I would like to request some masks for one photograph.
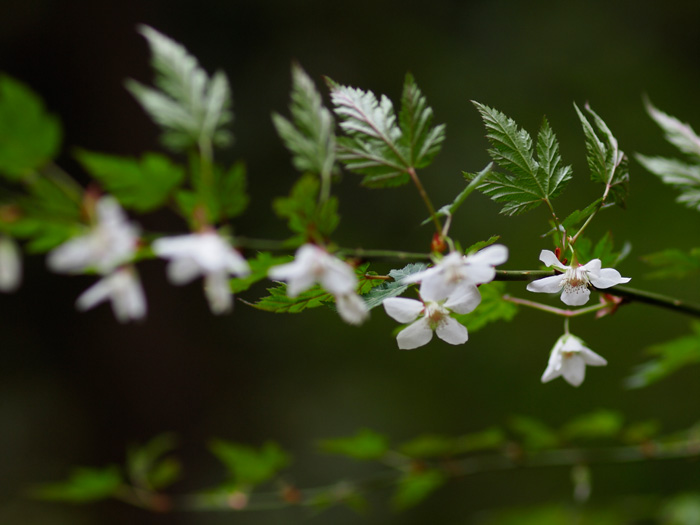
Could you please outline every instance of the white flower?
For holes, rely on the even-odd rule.
[[[305,244],[298,249],[292,262],[272,267],[268,271],[268,277],[274,280],[287,281],[287,295],[294,298],[317,283],[335,297],[337,310],[342,319],[351,324],[360,324],[368,318],[369,313],[365,303],[356,292],[358,281],[353,268],[348,264],[315,245]]]
[[[21,254],[19,248],[12,238],[4,236],[0,236],[0,291],[5,292],[12,292],[18,289],[20,284],[22,275]]]
[[[573,386],[579,386],[583,381],[585,377],[585,369],[586,365],[593,366],[603,366],[607,365],[607,361],[602,357],[583,345],[583,341],[577,337],[570,334],[564,334],[557,341],[551,352],[548,365],[541,379],[542,382],[547,382],[561,376]]]
[[[527,285],[527,290],[540,293],[556,293],[562,291],[561,300],[566,304],[572,306],[578,306],[586,304],[590,296],[589,283],[600,290],[624,283],[630,282],[630,278],[622,277],[617,270],[610,268],[601,269],[601,259],[594,259],[584,265],[580,265],[576,267],[564,265],[559,261],[554,253],[548,250],[542,250],[539,258],[546,266],[557,268],[564,273],[533,281]]]
[[[244,276],[250,274],[250,268],[246,260],[225,240],[216,231],[207,231],[202,233],[197,233],[158,239],[152,243],[153,252],[159,256],[170,260],[167,269],[168,277],[173,284],[179,285],[188,283],[198,277],[203,276],[205,292],[212,312],[218,314],[230,311],[233,306],[232,295],[230,290],[229,281],[230,276]]]
[[[298,249],[292,262],[272,267],[268,272],[268,277],[274,280],[287,281],[287,293],[289,297],[295,297],[317,282],[326,290],[334,295],[343,295],[355,291],[357,284],[357,278],[351,266],[317,246],[310,244],[305,244]]]
[[[403,282],[421,282],[420,293],[422,297],[426,294],[437,299],[445,299],[459,286],[474,287],[479,284],[487,283],[493,280],[495,276],[495,266],[504,263],[508,257],[508,248],[502,245],[492,245],[474,254],[464,256],[455,251],[442,258],[434,267],[407,277]]]
[[[97,221],[88,233],[68,240],[50,252],[47,258],[47,264],[51,270],[63,273],[81,273],[86,270],[93,268],[101,274],[108,274],[116,268],[132,259],[137,246],[139,229],[134,223],[129,222],[126,215],[115,198],[110,196],[103,196],[96,204]]]
[[[123,267],[100,280],[80,295],[76,302],[78,310],[84,311],[110,299],[115,317],[122,323],[143,318],[146,314],[146,300],[137,274],[133,267]]]
[[[403,323],[413,323],[397,334],[397,341],[400,349],[413,349],[427,344],[432,338],[434,330],[440,339],[453,345],[464,344],[468,339],[468,332],[466,327],[450,316],[451,311],[462,315],[472,311],[480,304],[481,297],[475,287],[460,287],[445,300],[437,300],[433,297],[422,297],[422,301],[405,298],[388,298],[383,301],[383,305],[387,314],[397,321]]]

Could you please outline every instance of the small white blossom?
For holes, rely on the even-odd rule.
[[[585,369],[586,365],[593,366],[603,366],[607,365],[607,361],[599,355],[583,345],[583,341],[574,335],[568,334],[564,334],[557,341],[551,352],[548,365],[541,379],[543,383],[561,376],[573,386],[578,387],[583,381],[585,377]]]
[[[102,274],[108,274],[119,266],[130,261],[133,257],[137,246],[139,230],[135,224],[130,222],[116,199],[110,196],[104,196],[96,203],[96,212],[97,220],[88,233],[68,240],[50,252],[47,258],[47,264],[51,270],[62,273],[81,273],[88,269],[93,269]]]
[[[205,293],[213,313],[220,314],[230,311],[233,306],[232,295],[230,290],[229,281],[229,276],[247,276],[250,272],[250,268],[246,260],[223,238],[214,230],[204,232],[157,239],[152,245],[153,250],[156,255],[170,260],[167,269],[168,277],[173,284],[179,285],[188,283],[200,276],[204,277],[204,283]]]
[[[629,282],[630,278],[622,277],[617,270],[610,268],[601,268],[601,259],[594,259],[584,265],[572,266],[567,266],[561,263],[553,252],[546,250],[542,250],[539,258],[546,266],[556,268],[564,273],[533,281],[527,285],[527,290],[540,293],[556,293],[561,292],[561,300],[566,304],[572,306],[579,306],[587,303],[590,295],[589,285],[602,289]]]
[[[17,290],[21,282],[22,274],[21,252],[18,246],[12,238],[5,236],[0,236],[0,291],[5,292],[13,292]]]
[[[474,310],[480,302],[481,298],[478,292],[474,293],[471,287],[460,287],[445,300],[437,300],[433,297],[422,297],[422,301],[399,297],[384,299],[383,305],[388,315],[397,321],[403,323],[413,323],[397,334],[397,342],[400,349],[413,349],[427,344],[432,338],[434,330],[440,339],[450,344],[456,345],[465,343],[468,339],[468,333],[467,328],[452,317],[451,313],[465,314]]]
[[[360,324],[368,318],[369,313],[365,303],[356,292],[358,281],[353,268],[348,264],[315,245],[305,244],[298,249],[292,262],[272,267],[268,271],[268,277],[274,280],[287,281],[287,295],[294,298],[317,283],[335,297],[337,310],[342,319],[351,324]]]
[[[493,281],[496,272],[494,266],[502,264],[508,259],[508,248],[502,245],[494,245],[485,248],[474,254],[464,256],[455,251],[445,256],[433,267],[407,277],[403,282],[421,282],[420,292],[421,296],[428,295],[437,299],[444,299],[454,292],[456,287],[470,287],[475,289],[476,285]]]
[[[76,302],[77,309],[83,311],[90,309],[107,300],[111,301],[113,311],[117,320],[123,323],[144,318],[146,314],[146,302],[143,290],[137,274],[133,267],[122,267],[100,280],[80,295]]]

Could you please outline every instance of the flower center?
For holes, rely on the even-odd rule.
[[[446,317],[449,316],[449,311],[438,303],[430,301],[427,301],[425,308],[425,316],[428,320],[431,327],[433,329],[443,322]]]

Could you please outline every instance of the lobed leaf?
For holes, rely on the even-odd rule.
[[[404,283],[403,279],[415,273],[425,270],[428,266],[423,263],[412,263],[399,270],[394,269],[389,272],[389,276],[393,278],[393,281],[383,283],[373,288],[370,292],[363,296],[368,309],[374,308],[382,304],[385,299],[401,295],[409,287],[411,283]]]
[[[61,127],[57,118],[47,112],[41,99],[29,88],[20,82],[6,75],[0,75],[0,174],[12,180],[17,180],[35,171],[54,158],[58,153],[61,141]]]
[[[293,232],[298,234],[299,244],[303,243],[309,238],[313,238],[317,233],[325,237],[329,236],[338,225],[340,218],[337,212],[338,198],[332,197],[318,204],[318,198],[320,183],[318,179],[312,175],[308,174],[301,177],[294,185],[289,196],[276,198],[273,202],[273,209],[279,217],[287,219],[289,228]]]
[[[289,465],[291,457],[274,442],[268,441],[258,449],[245,445],[215,438],[209,445],[211,452],[223,463],[232,479],[237,485],[246,486],[256,486],[272,478],[282,469]]]
[[[659,157],[650,157],[638,154],[635,157],[647,170],[656,175],[666,184],[670,185],[681,192],[676,201],[696,210],[700,211],[700,166],[683,162],[675,159]]]
[[[303,173],[307,172],[319,175],[325,179],[329,179],[334,169],[336,142],[334,130],[334,120],[330,111],[323,106],[321,97],[313,82],[303,69],[295,64],[292,68],[292,76],[293,82],[290,109],[292,116],[291,121],[276,113],[272,116],[275,127],[288,150],[292,153],[294,166]]]
[[[224,127],[232,121],[233,115],[230,110],[231,102],[231,94],[228,80],[223,72],[218,71],[210,78],[197,60],[180,44],[148,26],[142,25],[137,29],[147,39],[152,55],[151,62],[156,74],[154,81],[156,88],[151,88],[133,80],[127,81],[127,88],[150,116],[164,131],[162,139],[167,146],[178,151],[206,144],[224,146],[231,142],[232,136]]]
[[[267,278],[268,269],[273,266],[288,263],[294,259],[290,256],[274,256],[268,252],[260,252],[253,258],[247,259],[251,271],[249,275],[245,277],[234,278],[230,280],[231,293],[239,293],[249,289],[255,283]]]
[[[629,174],[627,156],[619,149],[617,140],[603,120],[586,104],[585,109],[594,123],[598,133],[603,136],[601,140],[589,121],[576,104],[573,104],[581,122],[586,140],[587,159],[591,175],[591,180],[605,185],[604,201],[616,204],[624,208],[626,199],[629,192]]]
[[[629,388],[642,388],[652,384],[691,364],[700,363],[700,322],[693,322],[691,326],[693,333],[673,340],[650,347],[647,352],[657,357],[645,363],[639,365],[625,381],[625,385]]]
[[[185,172],[183,167],[173,163],[165,156],[155,153],[146,153],[139,159],[130,158],[97,153],[82,150],[77,152],[76,156],[85,168],[107,191],[115,196],[125,208],[129,208],[142,212],[151,211],[163,205],[183,181]]]
[[[665,138],[682,152],[690,155],[700,161],[700,138],[689,124],[683,123],[675,117],[667,114],[658,109],[647,99],[645,102],[645,106],[652,119],[661,127],[665,134]]]
[[[492,147],[489,151],[490,156],[500,167],[511,172],[506,174],[493,172],[477,188],[496,202],[504,203],[501,213],[508,215],[515,215],[533,209],[543,202],[548,202],[562,192],[571,177],[571,167],[562,166],[558,142],[546,119],[544,119],[538,136],[537,147],[538,160],[533,157],[533,144],[531,136],[512,119],[497,110],[474,101],[474,105],[480,113],[487,131],[487,137]]]
[[[479,286],[479,290],[482,296],[482,300],[478,308],[472,312],[467,314],[453,314],[453,317],[459,322],[467,327],[469,331],[473,333],[490,323],[503,320],[508,321],[512,319],[517,313],[518,309],[516,305],[510,302],[503,300],[502,296],[505,290],[505,283],[501,282],[493,282]]]
[[[333,296],[318,285],[315,285],[309,289],[295,297],[289,297],[286,291],[287,285],[281,282],[277,287],[267,289],[270,295],[262,298],[257,302],[250,305],[258,309],[276,313],[298,313],[306,309],[319,307],[334,300]]]

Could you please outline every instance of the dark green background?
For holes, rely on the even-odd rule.
[[[330,310],[287,316],[264,313],[238,303],[232,316],[210,316],[199,284],[179,288],[168,285],[160,260],[140,264],[149,303],[148,320],[140,325],[118,326],[107,306],[77,316],[73,300],[94,278],[69,278],[48,274],[41,256],[26,260],[26,279],[20,293],[0,296],[0,522],[9,525],[303,523],[308,516],[294,509],[264,514],[203,514],[156,516],[115,503],[76,508],[24,499],[28,485],[64,478],[70,465],[101,465],[122,461],[125,446],[167,430],[179,433],[187,476],[174,490],[184,491],[219,483],[224,473],[204,449],[207,438],[218,437],[255,444],[274,438],[296,456],[288,479],[307,487],[370,473],[373,469],[316,453],[314,441],[370,427],[401,441],[425,432],[460,434],[503,423],[513,414],[528,414],[558,426],[578,414],[602,407],[623,411],[629,421],[656,419],[669,431],[689,426],[698,420],[698,370],[690,368],[646,390],[626,391],[621,384],[632,368],[645,360],[644,348],[687,332],[688,319],[640,304],[626,307],[613,318],[575,320],[571,330],[609,360],[609,367],[592,370],[579,390],[560,380],[541,386],[539,378],[562,327],[559,319],[525,310],[514,321],[475,332],[465,346],[453,347],[437,341],[412,352],[399,351],[391,335],[396,324],[378,308],[363,328],[348,327]],[[499,108],[534,133],[545,113],[560,139],[564,160],[574,165],[574,179],[558,204],[563,215],[592,201],[600,190],[588,181],[583,135],[571,102],[589,103],[607,121],[626,153],[673,154],[642,106],[644,92],[664,110],[700,127],[698,60],[700,56],[700,3],[688,1],[642,2],[460,2],[176,1],[69,2],[34,0],[3,4],[0,20],[0,69],[32,85],[65,123],[65,153],[59,163],[80,178],[84,177],[69,153],[73,145],[120,155],[158,149],[157,131],[122,87],[125,78],[150,79],[147,46],[134,27],[145,22],[186,45],[209,71],[224,68],[233,86],[236,145],[221,159],[247,161],[252,206],[234,225],[237,233],[279,239],[285,225],[271,213],[271,198],[287,193],[296,176],[270,122],[270,111],[287,112],[290,63],[296,59],[321,86],[323,76],[398,99],[405,72],[411,71],[448,133],[443,151],[421,176],[436,205],[448,202],[465,186],[460,171],[479,171],[488,161],[483,128],[471,99]],[[378,493],[372,513],[362,518],[343,508],[307,520],[312,523],[472,524],[498,509],[545,504],[569,505],[572,501],[569,469],[483,474],[454,482],[416,509],[399,515],[387,510],[388,493]],[[647,282],[640,256],[669,247],[699,246],[698,213],[674,204],[675,193],[632,161],[629,209],[605,211],[588,231],[596,238],[611,228],[619,245],[630,240],[634,252],[619,268],[636,286],[698,300],[698,282]],[[337,188],[343,221],[335,239],[340,245],[425,251],[431,228],[418,226],[426,214],[413,187],[375,191],[358,188],[358,177],[346,173]],[[636,497],[699,490],[695,463],[671,462],[594,467],[591,506],[639,507]],[[465,246],[498,233],[512,251],[506,269],[534,268],[542,248],[547,214],[541,208],[521,218],[498,217],[497,206],[482,196],[473,196],[457,217],[452,232]],[[177,232],[186,227],[162,213],[139,218],[146,228]],[[265,291],[259,286],[242,296],[253,301]],[[524,296],[524,286],[513,283],[511,293]]]

